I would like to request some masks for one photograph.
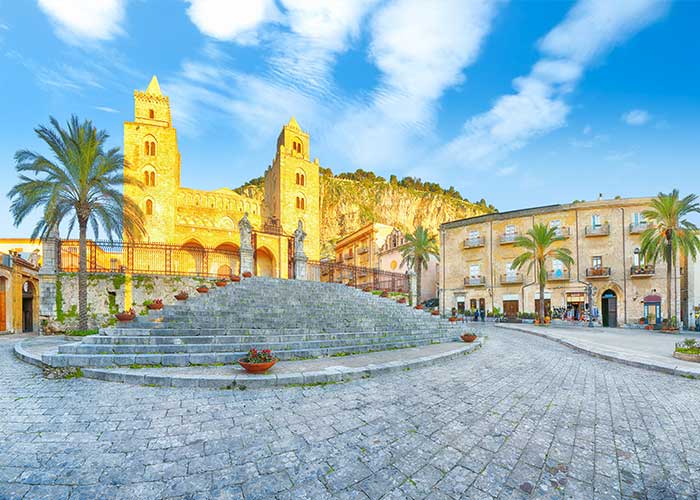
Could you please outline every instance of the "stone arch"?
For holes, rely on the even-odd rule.
[[[263,246],[256,249],[255,254],[256,276],[276,277],[276,267],[274,254],[268,248]]]
[[[295,173],[295,181],[296,185],[303,187],[305,186],[306,175],[304,170],[300,168],[298,168]]]
[[[302,193],[297,193],[296,198],[295,205],[296,209],[301,210],[305,210],[306,206],[306,202],[305,197]]]
[[[599,320],[602,320],[603,304],[603,296],[606,292],[610,291],[614,293],[616,297],[617,309],[616,313],[618,326],[624,322],[625,295],[624,295],[622,287],[615,282],[609,281],[611,282],[601,282],[600,284],[594,283],[597,289],[595,296],[595,306],[598,308]]]
[[[145,156],[155,156],[157,152],[157,139],[151,134],[147,134],[144,138],[143,143],[144,141],[144,152]]]
[[[33,332],[36,328],[34,312],[36,308],[35,302],[38,298],[37,291],[32,281],[26,279],[22,286],[22,332]]]
[[[148,164],[149,165],[144,166],[142,170],[142,179],[141,179],[145,186],[154,187],[156,182],[156,170],[152,165]]]
[[[211,261],[210,265],[213,272],[215,272],[218,276],[222,276],[221,271],[222,267],[224,266],[228,267],[228,273],[226,276],[239,273],[240,259],[239,247],[235,243],[229,242],[225,242],[220,244],[216,247],[211,255]]]
[[[196,239],[190,239],[181,246],[181,252],[178,252],[178,259],[173,259],[173,265],[176,266],[176,270],[188,274],[192,274],[201,275],[205,270],[205,253],[204,246]]]
[[[146,198],[144,204],[144,214],[148,216],[153,215],[155,211],[155,204],[152,198]]]

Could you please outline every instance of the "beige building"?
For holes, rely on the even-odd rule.
[[[386,238],[383,245],[379,248],[377,260],[379,269],[387,271],[406,273],[409,270],[406,264],[402,262],[403,258],[401,252],[402,248],[405,243],[405,239],[403,233],[397,229],[393,229],[392,231]],[[418,299],[419,303],[438,296],[438,286],[439,264],[437,258],[431,258],[428,264],[428,268],[421,271],[421,295]]]
[[[557,244],[570,249],[575,262],[570,270],[557,260],[548,263],[548,281],[543,299],[554,317],[581,318],[587,309],[586,284],[593,285],[593,312],[598,321],[605,326],[640,323],[640,318],[649,323],[660,322],[667,307],[665,263],[644,263],[639,254],[641,232],[649,226],[640,213],[648,206],[649,198],[605,200],[556,205],[491,214],[444,223],[440,229],[441,247],[441,311],[447,314],[453,306],[461,311],[479,309],[485,311],[499,310],[512,318],[522,312],[535,313],[540,296],[533,272],[514,270],[510,264],[522,250],[513,245],[517,236],[522,235],[536,223],[543,223],[555,228],[564,239]],[[680,290],[681,265],[674,272],[674,290]],[[676,309],[681,314],[679,293],[675,293]]]
[[[33,332],[38,331],[39,304],[38,289],[38,262],[31,262],[14,252],[9,253],[0,253],[0,333],[10,333]]]

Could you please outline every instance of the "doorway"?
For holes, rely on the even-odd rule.
[[[603,326],[608,327],[617,327],[617,298],[616,294],[613,290],[607,289],[602,296],[602,307],[601,309]]]
[[[509,319],[513,319],[517,318],[519,310],[519,302],[516,300],[503,300],[503,312],[505,316]]]
[[[7,281],[5,277],[0,277],[0,332],[3,332],[7,330],[6,319],[6,298],[7,300],[6,291],[6,285]]]
[[[33,320],[34,312],[34,287],[31,282],[26,281],[23,285],[22,292],[22,332],[33,332],[34,330]]]

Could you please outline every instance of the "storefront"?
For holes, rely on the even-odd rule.
[[[566,292],[566,319],[574,320],[578,320],[582,319],[585,310],[586,296],[585,292],[580,292]]]
[[[656,294],[651,294],[644,297],[643,301],[644,305],[644,318],[645,324],[652,325],[656,325],[661,323],[661,296]]]

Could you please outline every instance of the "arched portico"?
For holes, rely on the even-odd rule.
[[[261,247],[256,249],[255,256],[255,263],[256,267],[255,272],[256,276],[277,277],[275,258],[273,253],[267,247]]]

